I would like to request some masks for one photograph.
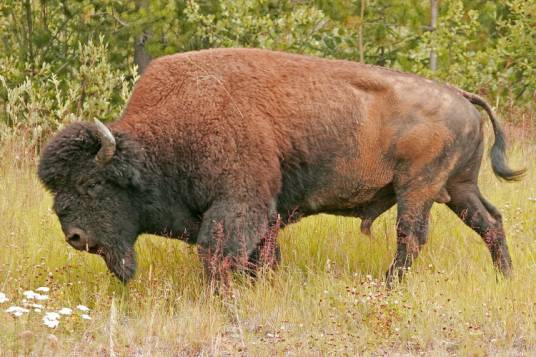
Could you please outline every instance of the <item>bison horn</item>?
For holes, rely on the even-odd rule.
[[[97,135],[99,138],[101,143],[101,147],[97,154],[95,158],[96,162],[100,165],[104,165],[110,161],[114,155],[116,148],[116,142],[114,137],[110,130],[101,122],[97,119],[94,119],[97,131]]]

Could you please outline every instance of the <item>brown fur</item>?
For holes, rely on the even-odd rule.
[[[426,238],[428,214],[433,202],[448,203],[458,214],[463,208],[474,207],[476,213],[491,210],[464,198],[477,192],[476,180],[481,156],[483,135],[480,115],[462,91],[412,75],[346,61],[330,60],[256,49],[216,49],[165,56],[152,62],[138,82],[122,118],[110,126],[114,133],[124,135],[139,144],[149,165],[156,165],[163,176],[175,178],[177,185],[176,193],[188,206],[192,215],[197,214],[203,218],[194,241],[204,247],[211,247],[218,224],[222,223],[229,242],[223,254],[233,256],[241,246],[251,254],[267,231],[268,221],[277,211],[284,222],[297,213],[302,216],[323,212],[363,217],[363,232],[369,232],[374,219],[398,201],[398,251],[388,276],[410,265]],[[501,262],[496,262],[504,271],[509,270],[509,258],[503,248]],[[483,222],[501,231],[485,214],[476,214]],[[490,236],[484,228],[479,231],[485,238]],[[503,234],[498,242],[505,246]]]

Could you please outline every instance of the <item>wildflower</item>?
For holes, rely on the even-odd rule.
[[[87,312],[90,310],[87,306],[83,305],[79,305],[78,304],[77,309],[79,309],[80,311]]]
[[[50,289],[47,287],[39,287],[35,290],[37,291],[42,292],[49,292]]]
[[[25,313],[29,312],[29,310],[28,309],[17,306],[12,306],[7,309],[6,310],[7,313],[10,313],[17,317],[21,316]]]
[[[91,317],[87,314],[83,314],[79,316],[82,317],[80,318],[87,320],[91,320]]]
[[[36,293],[30,290],[28,291],[24,291],[23,294],[27,299],[33,299]]]
[[[60,314],[56,312],[48,312],[44,315],[47,316],[49,317],[47,318],[54,319],[58,319],[60,318]]]
[[[4,303],[8,301],[9,301],[9,300],[5,294],[0,292],[0,304]]]
[[[64,315],[71,315],[72,313],[72,309],[65,307],[61,309],[58,312],[59,314]]]
[[[45,317],[43,319],[43,323],[47,326],[51,328],[56,328],[59,324],[59,320],[49,319]]]
[[[42,295],[33,291],[29,290],[30,291],[24,291],[23,294],[27,299],[35,299],[41,301],[49,299],[47,295]]]
[[[44,315],[43,319],[43,323],[47,326],[51,328],[56,328],[59,324],[59,319],[60,315],[58,313],[54,312],[48,312]]]

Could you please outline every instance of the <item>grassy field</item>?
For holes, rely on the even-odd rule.
[[[359,234],[359,220],[324,215],[308,218],[280,232],[283,260],[280,270],[260,278],[255,285],[236,279],[231,296],[223,297],[211,293],[204,282],[202,269],[194,248],[180,242],[149,236],[141,237],[137,246],[140,267],[134,281],[123,287],[108,272],[101,258],[76,251],[65,244],[56,216],[51,211],[51,198],[42,188],[35,175],[35,162],[17,145],[4,143],[0,151],[0,290],[10,300],[0,303],[0,355],[142,355],[146,356],[183,355],[401,355],[535,355],[536,348],[536,146],[519,144],[511,150],[512,166],[526,166],[530,169],[523,182],[512,184],[503,183],[494,178],[486,161],[482,170],[481,187],[484,193],[502,212],[515,271],[511,281],[496,277],[489,254],[481,239],[443,205],[434,206],[428,243],[403,283],[388,291],[384,288],[383,275],[394,253],[394,209],[375,222],[372,239]],[[44,305],[36,311],[31,307],[19,317],[4,311],[13,305],[24,307],[24,291],[48,286],[47,300],[28,302]],[[55,329],[43,324],[43,315],[65,307],[73,309],[72,315],[62,315]],[[91,321],[81,318],[78,304],[89,306]]]

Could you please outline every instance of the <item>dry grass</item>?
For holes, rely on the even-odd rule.
[[[194,249],[181,242],[146,236],[140,238],[137,248],[140,266],[136,278],[125,288],[109,274],[101,258],[74,251],[65,244],[56,218],[50,209],[51,199],[36,179],[34,162],[25,159],[20,145],[4,144],[0,151],[0,288],[11,300],[0,305],[0,355],[189,355],[354,355],[358,354],[497,355],[535,355],[536,344],[536,148],[528,144],[516,146],[511,155],[514,164],[529,166],[529,173],[522,183],[508,184],[495,180],[487,162],[483,167],[481,180],[484,193],[502,211],[515,270],[514,278],[507,281],[496,277],[488,252],[478,236],[466,227],[446,207],[436,205],[433,211],[429,242],[404,282],[388,293],[383,286],[383,275],[394,253],[394,211],[387,212],[373,227],[374,239],[359,234],[359,220],[323,215],[309,218],[282,230],[279,236],[284,261],[278,271],[263,277],[254,285],[236,278],[230,297],[212,295],[203,278],[202,268]],[[30,312],[16,318],[5,311],[10,305],[22,305],[23,292],[40,286],[50,287],[49,297],[42,312]],[[42,323],[43,312],[79,305],[89,305],[91,320],[83,320],[76,315],[61,317],[59,326],[53,330]]]

